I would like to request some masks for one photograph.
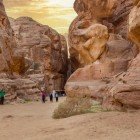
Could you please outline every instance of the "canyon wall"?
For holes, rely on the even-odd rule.
[[[24,54],[24,56],[28,62],[29,63],[30,61],[30,67],[27,67],[26,74],[30,75],[31,74],[37,74],[41,73],[45,75],[44,80],[45,86],[48,92],[50,92],[55,89],[56,90],[62,90],[64,86],[67,76],[67,67],[68,59],[67,48],[67,44],[65,38],[47,25],[42,25],[39,23],[28,17],[22,17],[15,20],[14,19],[10,19],[11,23],[11,25],[14,31],[14,35],[16,42],[18,45],[18,53]]]
[[[0,61],[1,59],[0,64],[1,64],[0,71],[1,73],[4,72],[8,75],[10,76],[14,74],[15,73],[17,73],[22,74],[24,71],[24,57],[23,59],[22,55],[15,55],[14,52],[15,47],[16,49],[16,45],[13,35],[13,31],[10,25],[10,23],[6,14],[4,6],[2,2],[2,0],[0,2]]]
[[[0,0],[0,65],[1,63],[0,72],[0,89],[4,89],[6,92],[6,101],[12,101],[19,100],[17,101],[28,100],[37,100],[39,96],[40,89],[44,90],[45,89],[48,93],[55,89],[56,90],[63,90],[67,77],[67,67],[68,59],[67,48],[67,44],[65,38],[54,30],[48,26],[40,24],[32,19],[28,17],[23,17],[16,19],[8,18],[5,11],[4,5],[2,0]]]
[[[96,0],[90,1],[92,0],[76,0],[74,4],[74,8],[78,15],[77,17],[72,23],[70,27],[69,34],[69,41],[71,57],[73,71],[80,67],[82,67],[88,64],[90,64],[96,61],[100,56],[104,50],[105,46],[106,43],[109,37],[109,33],[117,34],[121,35],[122,39],[127,37],[127,22],[128,16],[133,5],[131,0],[122,0],[118,1],[114,0],[110,0],[104,1]]]
[[[140,78],[139,71],[140,69],[138,61],[139,61],[139,49],[140,37],[139,31],[140,23],[139,6],[140,2],[136,0],[134,4],[132,0],[123,0],[119,1],[113,0],[108,0],[104,1],[98,0],[76,0],[74,4],[74,8],[78,15],[76,19],[72,23],[70,27],[69,34],[70,53],[71,55],[72,67],[74,72],[69,79],[65,87],[68,97],[73,97],[80,96],[84,97],[88,95],[97,100],[100,101],[104,108],[113,109],[119,109],[131,107],[134,108],[140,108]]]

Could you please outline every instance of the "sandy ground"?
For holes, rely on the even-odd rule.
[[[14,105],[10,105],[0,106],[0,140],[140,140],[140,111],[127,113],[119,112],[107,112],[88,114],[76,116],[65,119],[55,120],[51,117],[54,110],[58,105],[58,103],[52,103],[48,102],[45,104],[39,102],[35,103],[22,104]],[[61,99],[60,103],[61,102],[65,99]]]

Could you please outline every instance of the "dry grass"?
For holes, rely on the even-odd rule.
[[[105,112],[110,110],[103,110],[103,109],[100,103],[96,101],[95,101],[88,97],[82,98],[78,97],[74,97],[76,98],[67,98],[66,101],[65,101],[59,105],[57,109],[54,111],[53,116],[54,119],[66,118],[71,116],[83,114],[88,113],[90,113]]]
[[[87,111],[91,108],[92,104],[92,100],[91,99],[86,97],[84,98],[80,98],[76,97],[78,98],[67,98],[66,101],[65,101],[59,105],[57,109],[55,110],[53,114],[53,118],[57,119],[70,117],[71,116],[83,114],[88,112]]]

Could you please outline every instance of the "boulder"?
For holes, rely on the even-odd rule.
[[[107,42],[109,36],[107,27],[103,25],[99,24],[94,24],[85,29],[80,29],[78,26],[76,31],[75,29],[74,35],[78,36],[84,39],[80,41],[78,45],[74,45],[74,46],[70,48],[70,52],[71,51],[73,50],[77,52],[77,60],[80,64],[82,66],[89,64],[96,61],[102,53],[104,51],[106,42]],[[81,26],[80,24],[79,26]]]
[[[111,81],[112,77],[119,75],[127,70],[129,66],[130,61],[135,58],[138,53],[133,47],[133,44],[127,41],[119,36],[115,35],[109,35],[111,36],[109,40],[106,45],[105,51],[104,52],[97,61],[92,64],[86,66],[82,68],[77,69],[70,77],[65,87],[66,91],[68,96],[76,96],[80,94],[86,95],[86,94],[91,96],[92,97],[97,99],[97,98],[103,101],[105,93],[108,88],[109,90],[112,84],[113,86],[115,82]],[[102,90],[102,94],[101,92]]]
[[[98,60],[97,60],[92,64],[86,66],[75,71],[74,74],[72,74],[69,80],[72,81],[77,80],[75,81],[88,80],[92,80],[99,79],[105,77],[110,77],[118,74],[127,70],[130,61],[135,58],[138,53],[138,49],[135,47],[134,47],[132,43],[124,39],[117,35],[111,34],[110,33],[110,37],[107,43],[106,44],[104,51]]]

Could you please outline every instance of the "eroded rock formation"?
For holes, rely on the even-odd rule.
[[[103,107],[110,109],[119,109],[131,107],[134,108],[140,108],[140,74],[139,76],[140,67],[138,62],[139,60],[139,51],[138,47],[140,42],[139,37],[139,28],[140,24],[139,21],[140,17],[139,12],[139,2],[135,1],[135,5],[133,9],[133,3],[131,0],[111,1],[107,1],[95,0],[91,1],[85,0],[76,0],[74,6],[75,10],[78,14],[78,16],[71,25],[69,35],[70,51],[72,62],[73,70],[77,69],[71,76],[68,81],[65,88],[67,93],[68,97],[74,97],[79,96],[84,97],[88,95],[95,99],[100,101]],[[90,38],[84,36],[86,30],[91,29],[89,32],[96,33],[96,30],[90,27],[97,24],[102,24],[106,25],[109,35],[109,39],[104,40],[103,51],[100,46],[101,42],[102,43],[100,39],[103,35],[98,39],[96,43],[99,48],[101,52],[96,59],[93,59],[87,63],[82,63],[90,53],[90,50],[86,50],[88,55],[86,57],[82,55],[78,48],[84,48],[83,44],[93,37],[94,39],[94,34],[90,34]],[[127,32],[129,28],[129,37],[136,45],[133,44],[127,37]],[[77,30],[83,33],[81,37],[80,34],[76,34]],[[97,53],[93,49],[91,56]],[[94,42],[90,42],[90,46],[93,46]],[[100,4],[102,6],[98,7],[96,4]],[[129,21],[129,25],[127,25],[128,19]],[[96,10],[96,6],[99,8]],[[100,13],[96,13],[97,10]],[[84,68],[76,69],[80,67]],[[104,10],[104,12],[101,11]]]
[[[5,72],[9,75],[13,75],[13,73],[15,73],[22,74],[24,71],[24,58],[22,56],[16,55],[14,53],[14,49],[16,48],[16,44],[14,39],[13,36],[13,31],[10,25],[10,23],[7,16],[5,12],[5,10],[2,0],[0,2],[0,61],[1,59],[0,64],[1,64],[0,71],[1,72]]]
[[[134,7],[131,11],[130,15],[129,16],[129,37],[135,42],[137,46],[140,46],[140,4],[139,0],[135,0],[134,2],[135,6]]]
[[[22,17],[17,19],[8,18],[5,12],[4,6],[2,0],[0,0],[0,66],[1,64],[0,71],[0,89],[5,89],[6,93],[6,99],[12,101],[20,99],[27,100],[37,100],[39,96],[40,88],[46,88],[47,92],[52,92],[52,90],[62,90],[66,81],[67,75],[67,61],[68,63],[67,44],[65,38],[47,25],[42,25],[38,23],[32,19],[28,17]],[[9,20],[10,19],[10,23]]]
[[[65,38],[54,30],[50,28],[50,27],[46,25],[42,25],[38,23],[32,19],[28,17],[22,17],[15,20],[11,19],[11,25],[14,31],[14,36],[18,45],[18,49],[17,52],[19,53],[23,53],[26,60],[30,60],[32,65],[27,69],[26,73],[29,74],[33,74],[44,73],[45,75],[44,81],[47,89],[50,93],[53,89],[58,90],[62,90],[64,86],[66,79],[68,57],[67,52],[67,44]]]
[[[139,53],[135,59],[133,59],[127,71],[118,77],[119,79],[120,80],[124,82],[119,83],[117,80],[117,84],[113,87],[112,88],[109,92],[109,98],[113,101],[110,103],[112,106],[112,102],[118,102],[121,106],[132,107],[138,109],[140,109],[140,73],[140,62],[139,64],[140,58],[140,51]],[[134,5],[134,7],[131,11],[129,18],[129,36],[134,43],[138,46],[139,49],[140,45],[140,12],[139,8],[140,4],[140,0],[134,0],[135,7]],[[105,105],[106,106],[107,104],[107,108],[109,103],[106,100]]]
[[[122,0],[118,1],[114,0],[105,0],[107,1],[101,0],[92,0],[94,1],[88,0],[76,0],[74,4],[74,8],[78,15],[77,17],[72,23],[70,27],[69,36],[69,41],[70,49],[72,64],[73,71],[80,67],[82,67],[86,65],[96,61],[99,58],[103,51],[105,47],[105,45],[108,39],[108,33],[112,33],[121,35],[125,39],[127,35],[127,22],[128,16],[132,7],[132,1],[130,0]],[[91,53],[91,50],[97,50],[98,47],[98,51],[99,52],[95,51],[95,53]],[[98,27],[94,28],[97,23]],[[87,34],[91,34],[88,37]],[[93,55],[97,55],[94,58]],[[85,47],[85,43],[87,47]]]

